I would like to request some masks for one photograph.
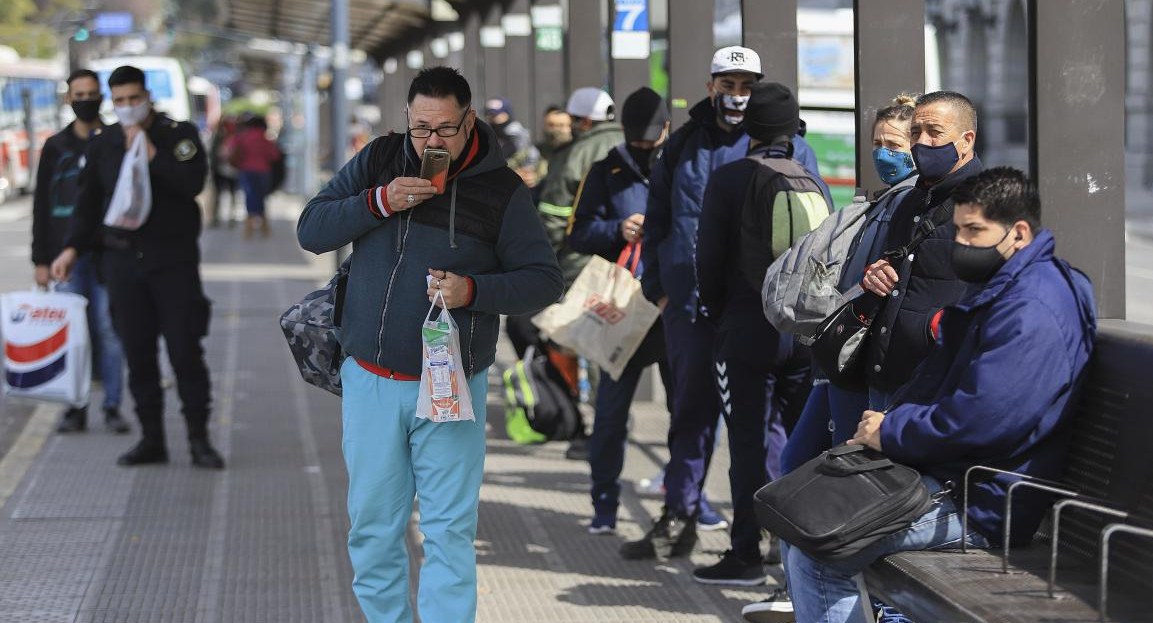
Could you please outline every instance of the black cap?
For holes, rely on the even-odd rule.
[[[792,137],[797,133],[799,126],[799,107],[797,99],[789,88],[779,83],[771,82],[761,82],[751,85],[750,99],[744,112],[743,122],[746,131],[751,138],[764,142],[769,142],[780,136]]]
[[[620,120],[624,130],[626,142],[641,141],[655,141],[659,139],[666,123],[670,121],[671,117],[662,97],[650,88],[642,87],[628,96],[624,103]]]

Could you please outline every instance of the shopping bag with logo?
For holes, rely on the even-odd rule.
[[[597,256],[592,257],[561,302],[550,306],[533,318],[533,322],[547,338],[581,355],[604,370],[617,381],[660,313],[657,307],[643,297],[640,283],[635,276],[642,246],[638,243],[626,247],[615,264]]]
[[[149,218],[152,203],[147,142],[144,132],[139,132],[123,158],[114,191],[105,215],[104,225],[124,230],[134,231],[140,228]]]
[[[459,342],[459,330],[449,311],[443,307],[435,320],[429,319],[439,302],[444,305],[443,293],[438,289],[422,327],[423,360],[416,416],[434,422],[475,421],[468,381],[463,368]]]
[[[21,291],[0,295],[0,337],[4,345],[4,369],[3,388],[5,394],[82,406],[88,404],[91,378],[91,363],[86,298],[77,294],[57,292]]]

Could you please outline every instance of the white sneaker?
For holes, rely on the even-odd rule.
[[[792,623],[794,619],[794,613],[792,603],[786,588],[775,588],[767,599],[746,605],[742,610],[742,615],[745,620],[754,623]]]

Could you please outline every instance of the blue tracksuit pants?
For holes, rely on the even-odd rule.
[[[348,545],[354,573],[353,590],[369,623],[412,623],[413,614],[409,599],[409,565],[404,536],[416,496],[420,503],[420,529],[424,536],[424,563],[420,572],[417,607],[424,622],[472,623],[475,619],[477,592],[475,541],[485,450],[487,369],[474,375],[469,382],[476,422],[435,423],[415,417],[419,382],[390,380],[366,371],[350,357],[342,365],[343,405],[343,451],[349,476],[348,509],[351,524]]]

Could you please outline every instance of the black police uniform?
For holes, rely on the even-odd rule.
[[[210,381],[200,341],[207,334],[210,312],[199,275],[201,215],[195,199],[204,187],[207,170],[206,156],[195,126],[154,112],[146,131],[156,150],[150,165],[152,204],[149,219],[135,232],[103,226],[105,212],[113,195],[125,151],[125,131],[119,123],[97,131],[86,153],[88,163],[81,175],[79,195],[68,245],[80,253],[96,249],[102,256],[101,267],[108,289],[114,325],[123,343],[129,370],[129,383],[144,436],[141,444],[120,459],[121,465],[167,461],[163,425],[164,399],[158,362],[158,336],[164,337],[182,405],[194,464],[209,467],[224,466],[208,442],[207,424],[210,410]]]

